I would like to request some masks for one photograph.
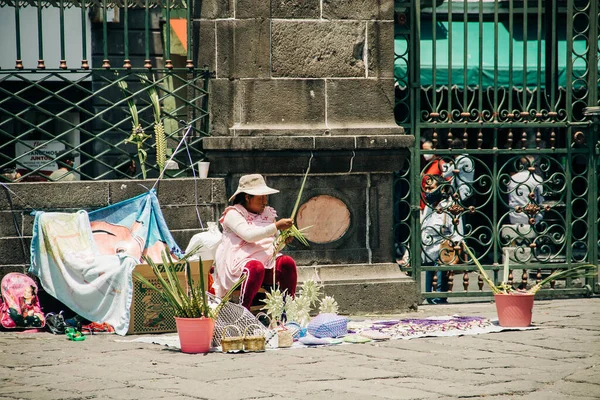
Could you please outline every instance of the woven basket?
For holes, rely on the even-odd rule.
[[[222,350],[224,353],[229,352],[241,351],[244,350],[244,345],[243,338],[238,327],[234,325],[229,325],[224,328],[224,332],[221,341]],[[237,335],[235,336],[227,336],[227,332],[230,327]]]
[[[278,347],[283,348],[291,347],[293,343],[293,334],[289,329],[285,328],[281,328],[277,329],[278,343]]]
[[[264,328],[260,325],[254,324],[246,327],[243,338],[244,350],[248,352],[261,352],[265,351],[265,343]]]

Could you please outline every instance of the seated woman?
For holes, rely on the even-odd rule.
[[[274,244],[277,232],[291,227],[294,221],[289,218],[276,220],[276,211],[267,205],[267,195],[280,192],[267,186],[263,177],[258,174],[242,176],[236,191],[229,200],[233,205],[226,208],[219,221],[223,228],[223,237],[215,255],[215,280],[213,287],[217,296],[222,297],[240,278],[243,273],[247,277],[241,287],[241,304],[248,309],[262,285],[272,285],[273,276],[272,269],[275,268],[275,278],[281,291],[285,290],[287,295],[294,296],[297,282],[296,264],[291,257],[279,254],[274,257],[275,248]]]

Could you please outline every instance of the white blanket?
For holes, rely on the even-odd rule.
[[[113,255],[97,255],[87,212],[79,211],[75,213],[52,213],[40,212],[36,213],[31,248],[31,266],[29,271],[39,277],[44,290],[59,300],[82,317],[95,322],[106,322],[114,327],[116,334],[125,335],[128,329],[130,316],[130,308],[133,291],[132,272],[137,263],[133,257]]]

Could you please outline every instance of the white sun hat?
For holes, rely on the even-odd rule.
[[[251,174],[242,176],[239,181],[238,187],[234,194],[229,198],[229,202],[233,201],[236,196],[240,193],[246,193],[252,195],[267,195],[277,193],[280,191],[267,186],[264,179],[262,175],[258,174]]]

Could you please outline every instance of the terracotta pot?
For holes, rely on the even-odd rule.
[[[209,352],[214,329],[214,320],[210,318],[181,318],[175,317],[178,334],[180,339],[181,351],[185,353],[205,353]]]
[[[527,327],[531,325],[532,317],[532,311],[534,300],[534,294],[520,294],[495,294],[494,296],[498,315],[499,325],[505,327]]]

